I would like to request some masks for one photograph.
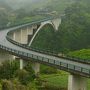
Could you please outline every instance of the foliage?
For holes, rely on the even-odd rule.
[[[22,85],[17,81],[6,80],[2,80],[2,90],[27,90],[27,87],[23,85]]]
[[[34,70],[33,70],[31,65],[33,64],[29,61],[28,60],[25,64],[25,65],[24,69],[30,73],[28,74],[32,74],[33,75],[34,74]]]
[[[38,83],[42,83],[40,84],[41,88],[43,88],[40,90],[45,90],[43,89],[47,90],[51,90],[49,89],[56,90],[62,90],[66,88],[67,88],[68,77],[67,79],[68,75],[69,74],[63,73],[65,74],[55,74],[47,75],[43,74],[45,75],[40,75],[40,78],[36,81],[39,81],[36,83],[39,85]]]
[[[84,59],[90,60],[90,49],[84,49],[76,51],[72,52],[69,52],[68,55],[71,56],[79,58]]]
[[[10,86],[11,87],[12,87],[12,83],[11,82],[7,80],[3,80],[2,83],[2,90],[11,90]]]
[[[76,50],[85,48],[89,48],[90,46],[90,40],[89,42],[90,38],[90,29],[89,31],[90,27],[90,14],[88,8],[83,5],[82,5],[78,3],[79,4],[75,3],[77,4],[74,4],[66,9],[65,12],[65,16],[62,18],[62,22],[60,28],[59,26],[59,30],[57,34],[58,38],[57,38],[60,42],[60,44],[57,42],[57,43],[60,47],[61,49],[62,47],[62,50],[66,48],[70,50]],[[60,45],[61,44],[61,47]]]
[[[21,83],[21,84],[26,85],[33,79],[32,76],[30,76],[28,72],[25,70],[19,70],[15,73],[17,74],[15,75]]]
[[[3,10],[0,10],[0,28],[5,27],[7,25],[8,21],[8,16],[7,11]]]
[[[36,37],[35,40],[32,45],[33,47],[37,47],[43,49],[49,49],[53,51],[60,52],[58,53],[63,52],[65,52],[66,53],[70,51],[77,50],[85,48],[90,48],[90,10],[86,7],[90,7],[89,6],[88,4],[84,5],[83,1],[79,0],[82,2],[79,2],[79,1],[73,4],[66,9],[65,10],[65,16],[62,17],[62,22],[60,26],[59,25],[59,30],[56,32],[54,32],[52,28],[48,25],[44,26]],[[88,2],[88,1],[89,0],[85,1]]]
[[[19,67],[19,65],[17,61],[7,61],[3,62],[0,66],[0,79],[8,79],[13,78],[13,76],[16,71]]]
[[[55,32],[52,26],[48,25],[45,25],[39,32],[35,38],[34,42],[32,43],[31,47],[38,47],[40,49],[52,50],[54,46],[55,42],[54,44],[55,39],[53,39],[54,35],[54,31]]]
[[[53,74],[57,73],[57,69],[56,69],[52,67],[41,65],[40,72],[40,73],[45,74]]]

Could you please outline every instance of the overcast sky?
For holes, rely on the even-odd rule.
[[[1,1],[6,3],[10,6],[14,8],[18,8],[28,4],[29,5],[33,3],[35,3],[45,1],[50,1],[48,0],[0,0]]]

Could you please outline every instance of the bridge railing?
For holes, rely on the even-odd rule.
[[[79,62],[83,63],[90,64],[90,60],[86,59],[83,59],[72,56],[71,56],[66,55],[62,57],[66,59],[67,59],[67,60]],[[61,57],[63,56],[58,56]]]
[[[55,56],[61,58],[68,60],[79,62],[83,63],[90,64],[90,60],[77,58],[76,57],[72,57],[67,55],[64,55],[63,53],[59,56],[57,55],[59,54],[53,51],[41,49],[36,48],[32,48],[26,45],[24,45],[20,43],[13,40],[7,35],[6,37],[8,41],[9,41],[14,44],[24,48],[30,50],[41,53]]]
[[[14,44],[24,48],[30,50],[37,52],[46,54],[51,55],[55,55],[53,56],[57,55],[57,53],[53,51],[47,50],[41,49],[43,50],[36,48],[32,48],[28,46],[15,41],[16,40],[12,40],[8,35],[6,37],[8,41]]]
[[[30,60],[30,58],[34,59],[32,60],[36,62],[37,60],[37,62],[41,62],[45,64],[47,64],[53,66],[62,70],[65,70],[69,72],[74,72],[72,73],[76,72],[75,73],[83,76],[90,77],[90,69],[86,68],[83,68],[83,66],[79,66],[67,63],[62,62],[58,60],[46,58],[47,57],[38,56],[31,53],[28,53],[17,50],[11,48],[5,47],[7,46],[0,45],[0,49],[2,49],[14,55],[16,55],[22,58],[24,58],[28,60]]]
[[[56,18],[60,18],[60,16],[48,16],[50,17],[46,17],[40,20],[36,20],[29,22],[31,21],[20,23],[16,23],[13,25],[0,27],[0,30],[5,29],[6,29],[19,26],[23,25],[24,26],[32,25],[38,23],[43,22],[49,20],[55,19]]]

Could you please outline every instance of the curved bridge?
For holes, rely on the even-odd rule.
[[[17,42],[13,40],[8,36],[7,36],[9,32],[15,31],[15,30],[26,27],[27,26],[31,26],[39,23],[42,22],[49,20],[49,19],[45,20],[44,20],[36,22],[26,24],[17,26],[15,27],[3,30],[0,31],[0,49],[4,50],[4,51],[8,52],[13,55],[20,57],[22,59],[27,60],[31,60],[32,62],[36,62],[51,66],[56,68],[59,69],[66,71],[73,74],[85,77],[88,77],[89,79],[90,75],[90,65],[75,61],[76,60],[72,60],[68,58],[62,57],[56,57],[55,55],[51,54],[47,54],[38,50],[30,49],[29,50],[28,46],[22,45],[22,44]],[[38,32],[46,23],[45,23],[43,24],[42,24],[36,32],[36,33],[32,39],[32,40],[31,43]],[[86,90],[84,89],[79,89],[82,90]],[[50,20],[52,20],[51,18]],[[71,90],[70,88],[69,90]]]

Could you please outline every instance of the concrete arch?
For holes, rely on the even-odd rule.
[[[44,26],[48,24],[52,25],[52,26],[54,29],[55,31],[56,29],[54,25],[51,21],[46,21],[48,22],[42,22],[40,26],[35,33],[32,38],[30,42],[29,41],[29,45],[30,47],[37,34]]]

